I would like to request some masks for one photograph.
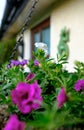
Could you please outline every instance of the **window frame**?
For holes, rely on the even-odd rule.
[[[42,41],[42,30],[48,27],[50,27],[50,18],[48,18],[42,22],[38,25],[31,29],[31,53],[34,49],[34,37],[35,33],[40,32],[40,41]]]

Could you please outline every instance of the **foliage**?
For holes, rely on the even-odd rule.
[[[11,54],[14,46],[15,44],[15,40],[12,40],[8,41],[0,41],[0,66],[1,68],[2,64],[8,61]]]
[[[84,79],[84,63],[77,61],[75,63],[75,72],[68,72],[70,71],[64,69],[63,66],[65,63],[66,65],[65,56],[61,57],[56,63],[54,59],[52,59],[48,58],[45,54],[45,49],[41,49],[46,46],[42,46],[38,47],[37,45],[37,49],[34,53],[33,51],[34,58],[24,63],[24,60],[20,62],[18,61],[11,61],[9,67],[7,62],[1,69],[0,76],[0,83],[1,81],[0,90],[0,104],[7,104],[8,108],[6,109],[9,111],[10,115],[12,114],[16,114],[21,122],[26,122],[26,128],[27,130],[30,128],[35,128],[41,130],[54,130],[63,126],[68,127],[73,125],[82,124],[84,123],[84,99],[83,101],[84,95],[84,83],[83,85]],[[26,94],[27,90],[25,92],[25,88],[28,84],[29,89],[31,88],[31,90],[32,91],[28,90],[28,95],[23,95]],[[25,83],[24,88],[22,93],[21,89],[21,85],[17,83]],[[29,110],[24,113],[21,108]],[[25,71],[25,65],[27,71],[27,67],[30,71],[30,72]],[[32,101],[35,99],[39,101],[36,102]],[[22,106],[21,105],[26,103],[27,100],[27,104]],[[77,90],[77,87],[79,87],[79,90]],[[16,94],[18,89],[18,95]],[[34,84],[37,82],[38,85]],[[77,81],[79,81],[78,85]],[[19,130],[18,128],[15,130]],[[13,95],[15,94],[16,96]],[[8,129],[3,129],[6,130]]]

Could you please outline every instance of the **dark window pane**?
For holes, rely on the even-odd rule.
[[[49,53],[50,53],[50,27],[46,27],[48,28],[44,28],[42,31],[42,42],[46,43],[47,44]]]
[[[40,32],[36,32],[34,35],[34,44],[37,42],[40,42]],[[36,47],[34,46],[34,51],[36,51]]]
[[[36,32],[34,35],[34,44],[36,42],[40,42],[40,32]]]

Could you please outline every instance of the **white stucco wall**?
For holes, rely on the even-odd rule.
[[[73,71],[73,64],[75,60],[83,61],[84,63],[84,0],[67,0],[67,1],[62,4],[62,5],[55,9],[53,11],[51,14],[51,57],[52,57],[56,58],[57,48],[56,50],[59,40],[59,38],[60,30],[65,26],[70,29],[70,42],[68,43],[69,47],[69,63],[67,67],[70,71]]]
[[[31,57],[31,34],[30,30],[26,30],[28,31],[25,31],[24,36],[24,59],[25,59],[29,60]]]

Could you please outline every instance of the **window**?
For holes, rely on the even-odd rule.
[[[50,53],[50,20],[48,17],[48,19],[41,23],[39,25],[32,29],[31,35],[32,41],[32,50],[36,50],[35,49],[34,43],[37,42],[43,42],[47,44],[49,53]]]

